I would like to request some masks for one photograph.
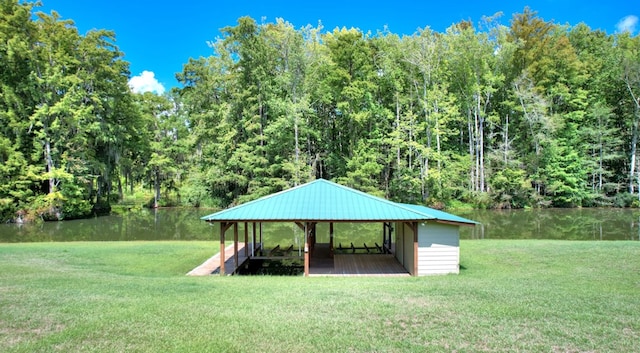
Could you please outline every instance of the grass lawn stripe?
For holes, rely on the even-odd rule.
[[[238,277],[189,277],[184,275],[216,251],[218,243],[201,241],[48,243],[0,244],[0,352],[115,352],[184,352],[205,351],[228,352],[289,352],[293,350],[320,352],[441,352],[607,352],[640,351],[640,312],[637,299],[640,292],[640,241],[592,242],[540,240],[462,240],[461,245],[461,264],[464,268],[459,275],[412,278],[376,277],[314,278],[266,276]]]

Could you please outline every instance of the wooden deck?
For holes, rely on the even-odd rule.
[[[335,255],[332,261],[326,261],[322,264],[310,265],[309,272],[309,276],[409,276],[408,270],[404,269],[393,255],[387,254],[355,254],[353,255]]]
[[[310,259],[309,270],[309,276],[409,276],[408,272],[397,260],[392,254],[335,254],[333,258],[330,257],[328,244],[316,244]],[[203,276],[215,274],[219,274],[220,266],[220,254],[217,253],[187,274],[190,276]],[[227,257],[225,261],[225,273],[229,275],[235,272],[235,261],[233,253],[233,245],[225,247],[225,253]],[[241,242],[238,245],[238,267],[242,266],[249,258],[244,255],[244,251],[245,243]]]
[[[313,255],[310,260],[309,273],[310,276],[409,276],[408,272],[397,260],[392,254],[335,254],[333,258],[329,257],[328,246],[323,246],[326,244],[316,244]]]

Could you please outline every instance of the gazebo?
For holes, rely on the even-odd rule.
[[[304,261],[304,275],[310,276],[310,255],[324,246],[327,250],[326,257],[333,260],[336,249],[334,245],[334,223],[355,223],[362,222],[383,224],[382,245],[376,244],[372,248],[403,267],[407,273],[413,276],[443,273],[459,273],[459,226],[474,226],[477,222],[445,212],[422,206],[397,203],[381,198],[323,179],[317,180],[251,201],[201,218],[209,223],[218,223],[220,228],[220,261],[219,274],[225,274],[225,233],[233,227],[235,263],[231,272],[235,271],[242,265],[239,261],[238,244],[238,223],[244,223],[244,261],[256,258],[256,232],[261,231],[263,223],[278,222],[293,222],[304,232],[304,255],[299,257]],[[316,226],[320,223],[329,223],[329,244],[316,244]],[[249,242],[249,229],[251,229],[251,242]],[[370,250],[365,243],[366,252]],[[354,253],[356,248],[351,243]]]

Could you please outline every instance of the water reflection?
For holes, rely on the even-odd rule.
[[[179,240],[219,240],[219,226],[200,221],[200,217],[210,214],[212,210],[194,209],[144,209],[90,219],[34,224],[0,224],[0,242],[91,241]],[[452,212],[459,215],[482,223],[475,227],[461,227],[461,239],[557,239],[580,240],[640,240],[640,210],[628,209],[547,209],[543,210],[465,210]],[[376,242],[382,243],[382,225],[378,223],[339,223],[334,225],[335,245],[349,246],[352,241],[357,247],[365,243],[373,247]],[[304,247],[303,231],[293,223],[264,223],[263,228],[263,241],[268,248],[278,244],[285,248],[293,244],[295,251]],[[317,230],[317,242],[329,243],[329,227],[327,223],[319,223]],[[239,223],[240,240],[244,240],[244,223]],[[233,232],[227,232],[227,239],[232,236]],[[251,234],[251,223],[247,232]]]
[[[640,210],[634,209],[615,209],[586,208],[582,209],[543,209],[521,210],[466,210],[455,213],[482,223],[474,228],[463,227],[461,231],[461,238],[466,239],[555,239],[578,240],[640,240]]]
[[[138,210],[87,219],[33,224],[0,224],[0,242],[38,242],[53,241],[57,242],[70,241],[124,241],[147,240],[211,240],[213,236],[212,226],[198,218],[211,213],[211,210],[185,209],[142,209]]]

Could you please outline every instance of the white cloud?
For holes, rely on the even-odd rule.
[[[140,75],[132,77],[128,82],[129,86],[133,92],[138,93],[150,92],[154,92],[161,95],[165,92],[165,88],[162,84],[157,81],[153,72],[144,70]]]
[[[638,24],[639,19],[637,16],[633,15],[628,15],[620,20],[617,24],[616,27],[618,32],[622,33],[624,32],[628,32],[632,34],[636,32],[636,27]]]

